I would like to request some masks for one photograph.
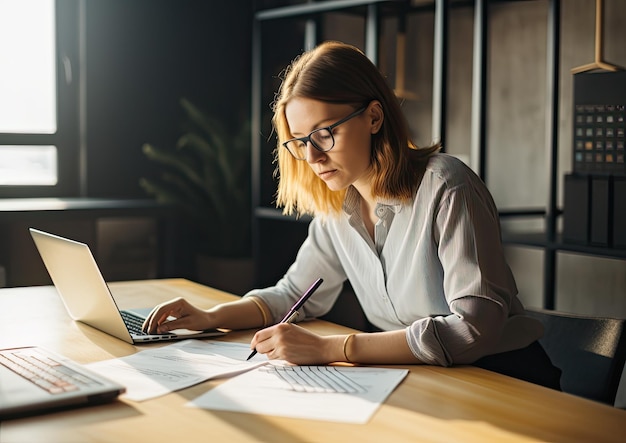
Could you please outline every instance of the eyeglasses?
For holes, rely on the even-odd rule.
[[[314,148],[321,152],[326,152],[331,150],[335,144],[335,140],[333,134],[333,129],[342,124],[359,115],[365,111],[367,107],[363,107],[353,113],[331,125],[327,127],[319,128],[311,132],[308,136],[289,140],[283,143],[283,145],[291,154],[296,160],[306,160],[307,156],[307,143],[310,142]]]

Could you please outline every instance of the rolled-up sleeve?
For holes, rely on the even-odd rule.
[[[453,313],[449,315],[423,318],[415,322],[406,329],[407,342],[413,354],[424,363],[442,366],[450,366],[454,364],[469,364],[492,352],[498,343],[507,317],[507,313],[503,306],[487,299],[474,297],[466,297],[453,301],[450,306]]]
[[[433,240],[436,244],[438,258],[443,271],[443,290],[450,312],[417,320],[407,328],[407,341],[415,356],[426,363],[445,366],[471,363],[484,356],[494,352],[499,342],[517,290],[512,274],[506,262],[501,244],[499,220],[495,205],[484,187],[471,181],[447,188],[439,202],[433,225]]]

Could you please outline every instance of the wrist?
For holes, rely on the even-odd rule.
[[[354,362],[353,361],[350,357],[352,354],[351,350],[352,350],[351,346],[354,338],[356,334],[352,333],[345,336],[342,342],[342,353],[343,361],[350,363]]]
[[[269,313],[267,307],[263,301],[253,296],[251,296],[247,299],[254,303],[258,310],[262,318],[262,322],[263,322],[261,327],[264,328],[271,325],[271,313]]]
[[[204,313],[204,319],[206,326],[205,330],[206,329],[215,329],[221,326],[216,311],[212,310],[206,310]]]
[[[326,361],[331,362],[346,362],[351,363],[355,362],[354,349],[354,333],[350,333],[352,334],[327,336],[324,340],[327,340],[326,353],[327,351]]]

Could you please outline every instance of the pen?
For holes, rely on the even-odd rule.
[[[280,322],[281,323],[290,323],[296,318],[297,312],[318,288],[324,280],[322,278],[318,278],[303,294],[289,310]],[[251,353],[246,360],[250,360],[257,352],[255,348]]]

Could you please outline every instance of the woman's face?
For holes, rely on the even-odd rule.
[[[367,178],[370,167],[371,143],[371,135],[377,131],[380,126],[376,121],[371,109],[378,102],[372,102],[363,113],[333,128],[334,146],[330,151],[320,152],[309,142],[306,149],[306,160],[312,169],[327,185],[333,191],[342,190],[353,184],[358,188],[362,186],[369,186]],[[354,112],[355,108],[346,104],[334,104],[306,98],[294,98],[286,105],[285,114],[291,132],[294,138],[305,137],[310,134],[313,130],[329,126]]]

